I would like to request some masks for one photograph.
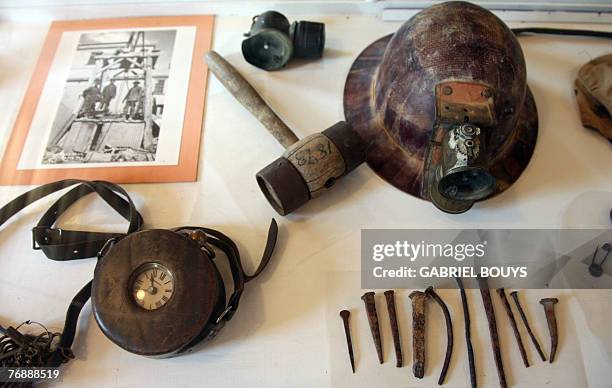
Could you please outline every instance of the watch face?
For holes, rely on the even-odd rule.
[[[131,287],[132,297],[136,304],[142,308],[148,310],[155,310],[161,308],[169,301],[173,294],[174,288],[174,279],[172,274],[167,268],[160,264],[156,263],[146,263],[138,268],[132,276]]]

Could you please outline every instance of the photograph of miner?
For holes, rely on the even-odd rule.
[[[43,158],[42,164],[89,163],[154,162],[164,110],[164,97],[167,87],[176,35],[176,30],[119,31],[115,30],[81,34],[69,75],[64,87],[64,93],[54,120]]]

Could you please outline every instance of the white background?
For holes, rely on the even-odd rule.
[[[502,195],[477,205],[465,215],[443,215],[430,204],[402,193],[382,181],[365,165],[342,180],[334,190],[288,217],[277,217],[260,192],[253,175],[284,151],[212,76],[208,87],[198,183],[126,186],[142,212],[148,227],[171,227],[190,223],[218,228],[237,240],[247,269],[254,269],[262,251],[270,217],[276,217],[280,225],[278,250],[261,278],[247,285],[238,313],[215,341],[189,355],[173,359],[153,360],[126,353],[103,336],[86,306],[74,348],[77,358],[63,368],[65,385],[72,386],[94,385],[102,387],[229,386],[272,387],[380,386],[409,387],[433,387],[441,367],[443,343],[439,310],[431,304],[428,367],[423,382],[412,378],[410,361],[401,369],[395,368],[383,302],[379,300],[387,362],[378,366],[365,318],[358,275],[360,263],[360,228],[516,228],[611,227],[608,213],[612,205],[612,146],[600,136],[581,127],[571,85],[579,67],[593,57],[610,52],[610,41],[551,37],[521,37],[527,62],[528,78],[539,109],[540,131],[534,157],[520,180]],[[291,65],[287,70],[268,74],[245,63],[238,46],[250,24],[250,17],[220,17],[215,20],[214,47],[236,66],[300,137],[320,131],[343,118],[342,99],[344,80],[354,58],[368,43],[399,28],[400,23],[382,22],[378,16],[300,15],[300,19],[326,22],[327,40],[324,60]],[[537,361],[530,344],[526,344],[536,366],[523,368],[500,304],[495,298],[508,377],[513,387],[609,387],[612,374],[612,291],[566,292],[549,290],[522,292],[523,302],[545,351],[550,348],[543,313],[536,300],[550,296],[559,297],[560,343],[557,361],[551,365]],[[4,324],[30,319],[43,321],[57,329],[61,328],[68,302],[93,273],[94,260],[56,264],[30,248],[30,228],[51,203],[50,198],[29,208],[0,229],[0,294],[3,300],[0,321]],[[4,140],[14,119],[49,24],[34,18],[27,23],[6,21],[0,24],[0,101],[4,114],[0,118]],[[485,320],[478,293],[469,292],[481,387],[497,385]],[[92,200],[74,208],[63,220],[63,227],[118,230],[126,225],[104,205]],[[447,386],[464,387],[468,384],[463,328],[457,292],[441,292],[454,317],[456,345]],[[339,311],[345,307],[352,310],[358,362],[356,375],[350,375]],[[397,300],[404,329],[410,326],[408,292],[402,291]],[[5,202],[25,191],[27,187],[1,187],[0,202]],[[410,331],[404,330],[405,359],[411,360]],[[589,26],[610,30],[611,26]]]

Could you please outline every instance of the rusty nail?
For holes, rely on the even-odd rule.
[[[413,338],[413,373],[416,378],[424,378],[426,356],[425,347],[425,328],[426,318],[425,314],[426,308],[426,303],[428,296],[426,293],[419,291],[414,291],[409,296],[412,302],[412,316]]]
[[[551,349],[549,358],[549,362],[552,363],[554,360],[557,348],[558,342],[558,335],[556,318],[555,314],[554,305],[558,303],[558,298],[545,298],[540,300],[540,302],[544,307],[546,317],[551,338]]]
[[[478,276],[479,287],[488,322],[494,358],[498,374],[499,383],[502,388],[506,388],[507,386],[501,353],[500,345],[497,326],[494,309],[488,286],[487,278],[485,277]]]
[[[445,357],[442,369],[438,381],[438,385],[443,385],[448,369],[450,361],[452,354],[453,342],[453,338],[452,323],[450,313],[447,306],[444,302],[434,290],[430,285],[425,292],[436,301],[441,308],[445,317],[447,333],[447,345]]]
[[[452,94],[453,90],[450,86],[444,86],[442,89],[442,91],[444,95],[448,95]]]
[[[350,362],[351,364],[352,372],[355,373],[355,366],[353,350],[352,342],[349,323],[350,311],[346,310],[342,310],[339,314],[343,321],[344,328],[347,344]]]
[[[514,335],[516,339],[523,362],[526,367],[530,367],[528,359],[516,321],[510,305],[505,292],[504,288],[500,288],[496,290],[498,294],[503,303],[503,305],[511,325]]]
[[[484,98],[487,98],[491,97],[492,94],[490,89],[489,88],[485,88],[482,92],[483,93],[481,93]]]
[[[395,305],[394,290],[389,290],[384,292],[386,300],[390,323],[393,339],[396,357],[396,366],[399,368],[403,366],[403,361],[401,345],[400,336]]]
[[[473,348],[471,340],[471,323],[466,292],[461,278],[457,276],[455,279],[457,283],[460,290],[464,318],[465,334],[468,354],[468,358],[470,374],[471,387],[476,388],[477,386],[475,363]]]
[[[516,307],[520,315],[528,333],[535,348],[542,360],[542,361],[546,361],[546,357],[543,352],[530,326],[525,313],[519,301],[518,296],[518,291],[514,291],[510,293],[514,301]]]
[[[377,353],[379,361],[382,365],[383,361],[383,356],[381,336],[380,333],[378,317],[375,303],[374,292],[366,292],[361,298],[365,303],[368,321]]]

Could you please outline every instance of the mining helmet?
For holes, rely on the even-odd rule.
[[[504,191],[518,178],[529,162],[536,144],[538,123],[535,102],[526,82],[526,69],[522,50],[512,31],[492,13],[483,8],[467,2],[447,2],[430,7],[416,14],[394,34],[379,39],[366,48],[354,62],[346,80],[344,95],[344,110],[347,121],[367,143],[367,162],[378,175],[402,191],[432,202],[444,212],[459,213],[469,210],[473,203]]]

